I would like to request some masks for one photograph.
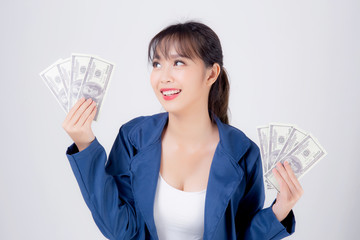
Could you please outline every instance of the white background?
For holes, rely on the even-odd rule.
[[[231,88],[230,98],[231,124],[242,130],[257,143],[256,126],[275,122],[292,123],[314,134],[329,154],[306,175],[301,180],[305,193],[294,208],[297,224],[295,233],[287,239],[357,239],[360,212],[358,205],[360,193],[359,172],[360,97],[358,93],[360,85],[360,1],[333,1],[294,1],[290,0],[270,1],[77,1],[70,0],[54,1],[12,1],[0,2],[0,36],[1,100],[3,107],[1,114],[0,221],[0,239],[104,239],[94,222],[82,196],[65,154],[66,149],[72,142],[61,126],[66,115],[39,76],[40,72],[59,58],[69,57],[71,53],[95,54],[117,64],[98,121],[93,124],[95,134],[108,153],[122,124],[137,116],[155,114],[162,110],[150,86],[149,77],[151,69],[147,64],[147,47],[151,38],[167,25],[186,20],[198,20],[210,26],[221,39],[224,55],[224,65],[229,73]],[[266,205],[274,199],[276,193],[267,191]]]

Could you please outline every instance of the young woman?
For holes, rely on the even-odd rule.
[[[96,105],[91,99],[80,99],[69,112],[63,123],[63,127],[74,142],[67,150],[67,155],[85,201],[90,210],[97,225],[103,234],[110,239],[232,239],[281,239],[293,233],[295,228],[295,221],[292,208],[304,192],[288,163],[278,164],[274,173],[281,187],[280,192],[271,206],[263,209],[264,199],[264,191],[262,165],[258,147],[243,132],[229,124],[227,115],[229,94],[229,85],[227,75],[223,66],[223,53],[218,36],[207,26],[198,22],[187,22],[169,26],[157,34],[149,44],[148,57],[153,66],[151,77],[151,84],[156,96],[166,111],[149,116],[140,116],[129,121],[121,126],[108,158],[104,149],[91,130],[91,124],[97,110]]]

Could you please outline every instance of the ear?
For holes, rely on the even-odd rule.
[[[212,67],[208,69],[207,74],[206,84],[207,86],[211,86],[217,79],[220,73],[221,68],[219,64],[218,63],[214,63]]]

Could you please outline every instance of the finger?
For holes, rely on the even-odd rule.
[[[89,116],[93,110],[93,109],[96,105],[96,103],[97,102],[93,101],[92,102],[86,109],[80,117],[79,121],[76,124],[76,126],[78,126],[82,127],[84,124],[86,120]]]
[[[95,105],[91,113],[86,120],[84,124],[85,128],[86,127],[90,126],[96,114],[97,110],[97,106]]]
[[[293,171],[289,163],[287,162],[289,161],[285,161],[284,164],[284,166],[291,180],[298,191],[303,192],[302,186],[301,185]]]
[[[70,110],[65,119],[65,122],[69,121],[73,116],[76,111],[82,104],[85,100],[85,98],[83,97],[81,98],[80,98]]]
[[[71,125],[76,125],[79,120],[81,116],[90,105],[92,103],[92,99],[90,98],[88,99],[78,108],[74,114],[73,118],[70,121]]]
[[[288,187],[285,181],[276,168],[273,168],[272,171],[280,187],[279,192],[279,194],[286,194],[286,192],[290,192],[289,191]]]
[[[276,168],[288,186],[289,190],[290,188],[291,193],[294,193],[296,191],[295,187],[288,174],[287,173],[286,169],[284,167],[281,162],[279,162],[276,164]]]

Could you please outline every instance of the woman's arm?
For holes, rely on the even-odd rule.
[[[63,128],[75,142],[68,148],[66,153],[84,199],[91,212],[95,222],[105,237],[112,239],[134,239],[140,225],[135,210],[128,169],[128,163],[135,152],[128,140],[122,126],[111,150],[108,160],[105,150],[93,134],[91,128],[91,124],[96,112],[96,105],[90,100],[81,99],[72,108],[63,123]],[[116,176],[110,173],[110,169],[114,169],[111,163],[116,163],[117,169],[111,172],[116,172]]]
[[[87,148],[78,153],[76,145],[72,144],[68,149],[66,153],[83,197],[92,214],[94,221],[105,237],[112,239],[132,239],[137,231],[136,216],[133,203],[133,199],[131,191],[125,191],[125,189],[129,189],[130,183],[126,172],[116,178],[110,175],[105,172],[105,164],[107,159],[106,152],[96,138]],[[117,147],[113,147],[112,151],[110,155],[116,155]]]
[[[237,213],[237,230],[238,228],[237,237],[239,239],[254,240],[260,239],[265,240],[270,239],[274,240],[277,239],[281,239],[290,235],[295,231],[295,218],[291,209],[284,220],[280,222],[274,213],[272,207],[276,200],[273,202],[272,206],[263,209],[265,195],[263,179],[262,164],[258,147],[253,142],[249,152],[244,160],[246,163],[246,182],[247,180],[246,192],[239,205]]]

